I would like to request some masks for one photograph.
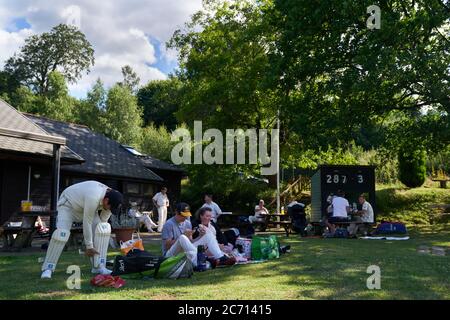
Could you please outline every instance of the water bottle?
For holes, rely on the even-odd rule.
[[[207,257],[205,253],[205,249],[203,245],[199,245],[197,248],[197,271],[202,272],[207,270]]]

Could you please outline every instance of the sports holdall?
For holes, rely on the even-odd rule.
[[[377,235],[380,234],[390,235],[395,234],[407,234],[407,229],[404,223],[398,222],[381,222],[377,227],[373,234]]]
[[[161,262],[159,266],[155,271],[154,277],[158,279],[169,279],[190,278],[193,274],[194,271],[192,262],[188,259],[185,253],[180,253],[180,254],[165,259]]]
[[[279,258],[279,243],[277,237],[273,235],[269,237],[262,237],[256,236],[252,238],[251,251],[251,260],[266,260],[275,259]]]
[[[334,236],[332,237],[337,238],[347,238],[349,237],[349,233],[347,229],[345,228],[337,228],[335,231]]]
[[[135,249],[128,252],[127,256],[116,256],[113,267],[113,276],[121,275],[134,274],[139,274],[143,276],[153,276],[155,272],[161,263],[165,259],[160,256],[155,256],[146,251]]]

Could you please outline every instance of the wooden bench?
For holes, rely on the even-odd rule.
[[[38,216],[54,216],[58,213],[56,211],[26,212],[19,211],[14,213],[13,214],[9,221],[2,226],[3,247],[3,251],[20,251],[24,248],[30,247],[34,236],[38,229],[35,225]],[[14,223],[20,223],[20,226],[10,225]]]
[[[354,221],[344,221],[340,222],[332,223],[334,224],[340,228],[345,228],[351,225],[351,224],[355,224],[358,228],[359,229],[359,226],[365,226],[367,229],[367,234],[369,234],[372,232],[374,224],[375,225],[377,224],[375,223],[360,222]]]
[[[354,223],[355,224],[359,226],[363,225],[367,227],[368,233],[369,235],[371,233],[374,227],[377,223],[376,222],[372,223],[363,222],[351,221],[340,221],[342,222],[338,222],[332,223],[335,225],[340,228],[344,228],[349,226],[349,225]],[[324,227],[323,222],[314,222],[310,224],[314,227],[314,233],[316,236],[320,236],[323,234],[325,226]]]
[[[33,236],[37,230],[37,228],[24,228],[20,226],[19,227],[13,226],[2,226],[3,233],[2,231],[3,245],[3,251],[21,251],[22,248],[30,247],[32,242]],[[16,237],[13,236],[16,235]]]
[[[266,231],[267,228],[272,227],[277,227],[282,226],[285,232],[287,237],[288,237],[292,230],[292,221],[291,221],[289,216],[287,215],[271,214],[269,215],[264,215],[265,220],[263,221],[256,221],[252,224],[255,226],[262,232]],[[279,218],[280,221],[272,221],[271,218],[275,218]]]
[[[267,226],[273,226],[275,227],[282,226],[285,231],[286,235],[286,237],[289,237],[290,234],[292,229],[292,222],[290,221],[280,221],[278,222],[274,221],[270,221],[272,222],[268,222]]]
[[[218,219],[218,226],[222,229],[236,228],[240,230],[241,234],[243,234],[241,230],[246,229],[250,226],[257,227],[259,231],[263,232],[270,226],[282,226],[288,237],[291,232],[292,227],[292,223],[288,215],[265,215],[266,220],[262,221],[256,221],[252,224],[249,222],[243,223],[240,221],[240,217],[244,217],[248,222],[248,215],[220,215]],[[272,221],[269,219],[274,217],[281,217],[280,220],[282,221]]]

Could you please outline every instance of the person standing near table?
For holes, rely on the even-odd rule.
[[[92,273],[108,275],[112,272],[106,268],[106,259],[111,231],[111,227],[108,220],[112,214],[116,215],[120,213],[123,200],[122,194],[97,181],[88,181],[76,184],[65,189],[59,198],[57,205],[57,220],[56,229],[53,233],[49,244],[44,262],[42,266],[42,279],[50,279],[62,252],[70,236],[71,229],[73,222],[83,222],[83,233],[86,250],[85,254],[91,258],[92,268]]]
[[[207,207],[211,209],[212,213],[212,221],[216,223],[217,223],[217,220],[218,216],[222,214],[222,210],[221,209],[213,200],[213,195],[208,193],[209,194],[205,194],[204,199],[205,202],[201,208],[203,208]]]
[[[167,209],[170,205],[169,200],[167,194],[167,189],[166,187],[162,187],[160,192],[155,195],[152,200],[154,205],[157,209],[158,213],[158,226],[157,230],[161,233],[164,225],[167,219]]]

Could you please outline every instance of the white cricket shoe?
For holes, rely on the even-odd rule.
[[[52,275],[52,270],[48,269],[46,270],[44,270],[41,275],[41,279],[51,279]]]
[[[111,270],[107,269],[104,265],[100,265],[99,268],[92,268],[91,272],[94,274],[110,275],[112,272]]]

